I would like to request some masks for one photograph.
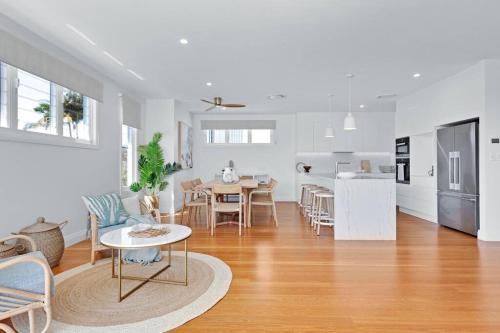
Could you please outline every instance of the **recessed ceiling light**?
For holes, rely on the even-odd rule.
[[[422,76],[421,75],[420,73],[414,73],[413,76],[414,78],[418,78]]]
[[[108,52],[107,51],[103,51],[104,54],[109,58],[119,65],[122,66],[124,65],[121,61],[116,58]]]
[[[138,74],[134,71],[130,69],[128,69],[126,70],[138,79],[142,81],[145,80],[142,76]]]
[[[206,82],[206,86],[212,86],[212,82]]]
[[[67,29],[68,28],[78,35],[82,38],[84,39],[92,45],[94,46],[97,44],[86,35],[80,31],[72,25],[70,24],[66,24]]]
[[[276,100],[285,99],[286,97],[286,95],[282,94],[275,94],[267,96],[268,99],[271,100]]]
[[[363,108],[365,108],[365,106],[366,105],[362,104],[358,107]]]
[[[184,45],[188,44],[189,42],[187,39],[183,38],[179,40],[180,43]]]

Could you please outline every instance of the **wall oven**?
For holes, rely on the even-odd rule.
[[[400,138],[396,139],[396,150],[395,148],[396,157],[409,157],[410,151],[410,138],[408,137],[403,137],[405,138]]]
[[[396,158],[396,181],[397,183],[410,184],[410,159],[408,158]]]

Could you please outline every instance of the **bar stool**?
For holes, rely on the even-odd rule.
[[[310,205],[308,208],[307,213],[307,217],[310,225],[313,226],[312,221],[313,216],[316,214],[316,195],[322,192],[328,191],[329,190],[325,188],[320,186],[318,186],[313,189],[309,191],[309,199]]]
[[[331,192],[322,192],[316,194],[316,205],[314,210],[316,213],[313,217],[312,221],[314,229],[319,237],[320,232],[320,226],[323,225],[333,227],[334,225],[334,194]],[[322,213],[324,207],[325,214]]]
[[[311,206],[311,198],[310,191],[314,190],[314,189],[318,188],[318,186],[313,184],[309,185],[304,186],[304,191],[302,201],[303,201],[302,206],[302,214],[305,218],[310,210]]]
[[[301,191],[301,193],[299,203],[299,207],[302,207],[304,203],[305,197],[305,193],[306,187],[315,186],[316,186],[315,184],[305,183],[304,183],[300,185]]]

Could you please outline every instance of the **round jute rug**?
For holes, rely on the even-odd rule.
[[[49,332],[121,332],[163,332],[175,328],[207,311],[226,295],[232,279],[232,273],[228,265],[216,257],[190,252],[188,268],[188,286],[153,283],[149,282],[121,302],[117,302],[118,280],[111,277],[110,259],[101,260],[95,265],[86,264],[60,274],[56,276],[56,293],[52,302],[53,319]],[[172,251],[172,267],[162,273],[159,278],[181,281],[184,276],[184,252]],[[167,254],[165,251],[162,262],[147,266],[137,264],[123,265],[123,275],[148,276],[166,264]],[[13,324],[20,333],[29,332],[27,315],[21,315],[13,318]],[[140,281],[122,280],[123,294],[141,282]],[[42,328],[45,320],[45,314],[39,311],[36,315],[36,328]]]

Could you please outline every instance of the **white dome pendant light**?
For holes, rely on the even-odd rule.
[[[348,81],[349,83],[348,87],[349,87],[348,108],[348,113],[344,120],[344,130],[356,130],[356,122],[354,117],[352,113],[352,80],[355,76],[352,74],[347,74]]]
[[[325,129],[325,138],[334,138],[335,136],[335,131],[333,125],[333,116],[331,121],[330,126]],[[333,94],[330,94],[329,97],[329,110],[331,116],[332,114],[332,108],[333,110],[332,104]]]

